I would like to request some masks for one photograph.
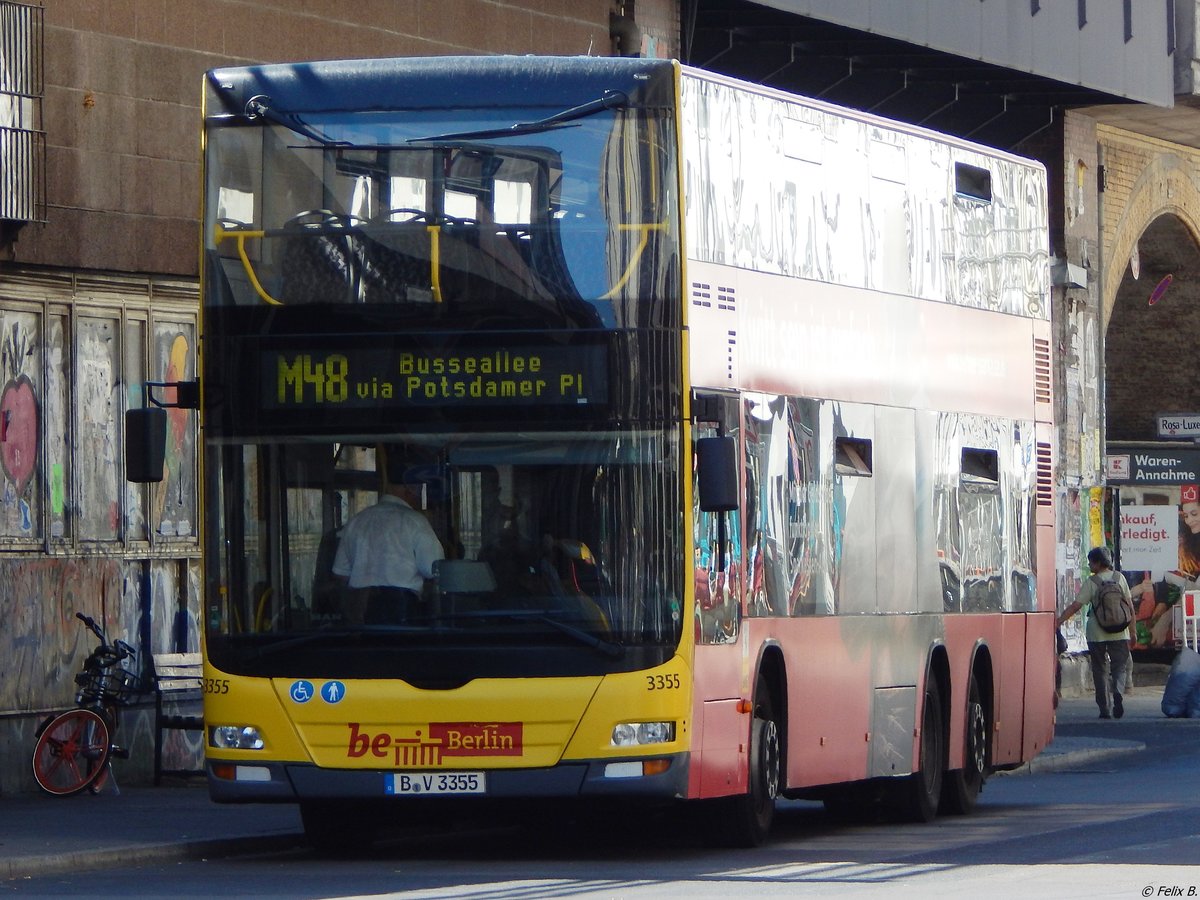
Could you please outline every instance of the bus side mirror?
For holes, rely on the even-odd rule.
[[[125,433],[126,477],[128,481],[136,483],[162,482],[164,472],[167,419],[166,410],[156,407],[128,409],[125,414]]]
[[[728,512],[738,509],[737,444],[732,436],[700,438],[696,440],[699,505],[703,512]]]

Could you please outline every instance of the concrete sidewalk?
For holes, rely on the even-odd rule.
[[[1138,737],[1148,719],[1164,719],[1161,709],[1162,685],[1146,685],[1132,689],[1124,695],[1125,715],[1119,720],[1100,721],[1098,708],[1092,695],[1062,697],[1057,711],[1056,734],[1050,746],[1028,763],[1003,775],[1023,774],[1056,771],[1136,753],[1146,749],[1146,743]],[[1097,727],[1105,731],[1105,736],[1096,736]]]
[[[294,805],[217,805],[209,800],[206,786],[197,779],[186,783],[179,781],[158,788],[124,787],[118,795],[109,785],[98,797],[87,794],[62,799],[30,794],[0,797],[0,878],[9,879],[40,876],[72,869],[163,862],[282,850],[304,845],[298,810]],[[1058,709],[1057,737],[1048,749],[1017,772],[1045,772],[1143,751],[1146,745],[1137,738],[1141,725],[1150,717],[1160,718],[1161,686],[1151,685],[1136,689],[1127,696],[1125,718],[1102,723],[1106,737],[1095,737],[1097,710],[1090,696],[1065,696]]]
[[[40,876],[73,869],[228,856],[243,853],[284,849],[301,845],[304,840],[297,808],[292,805],[220,805],[210,802],[206,785],[197,780],[186,783],[178,781],[158,787],[121,787],[119,795],[109,786],[98,795],[82,794],[61,799],[34,793],[0,797],[0,878],[8,879]]]

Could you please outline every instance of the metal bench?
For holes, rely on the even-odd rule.
[[[199,769],[163,769],[163,732],[171,730],[204,731],[203,715],[183,713],[177,709],[181,703],[197,704],[202,698],[202,662],[200,652],[187,653],[153,653],[153,687],[155,695],[155,723],[154,784],[159,785],[163,775],[184,775],[199,774]]]

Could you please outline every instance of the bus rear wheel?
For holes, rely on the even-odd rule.
[[[968,814],[974,809],[988,773],[988,748],[990,732],[988,711],[984,707],[976,678],[972,676],[969,684],[964,739],[964,759],[962,769],[948,772],[943,788],[941,802],[941,811],[950,814]]]
[[[898,785],[897,805],[900,813],[906,819],[917,822],[928,822],[935,818],[940,803],[945,772],[946,742],[939,687],[936,678],[931,674],[927,676],[921,723],[919,754],[916,770]]]

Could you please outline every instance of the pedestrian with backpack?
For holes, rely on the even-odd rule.
[[[1095,547],[1086,554],[1091,576],[1085,580],[1076,598],[1057,619],[1060,626],[1082,609],[1086,611],[1085,631],[1096,699],[1101,719],[1120,718],[1124,715],[1122,694],[1131,657],[1129,644],[1134,637],[1134,608],[1129,587],[1124,577],[1114,570],[1112,555],[1107,547]]]

